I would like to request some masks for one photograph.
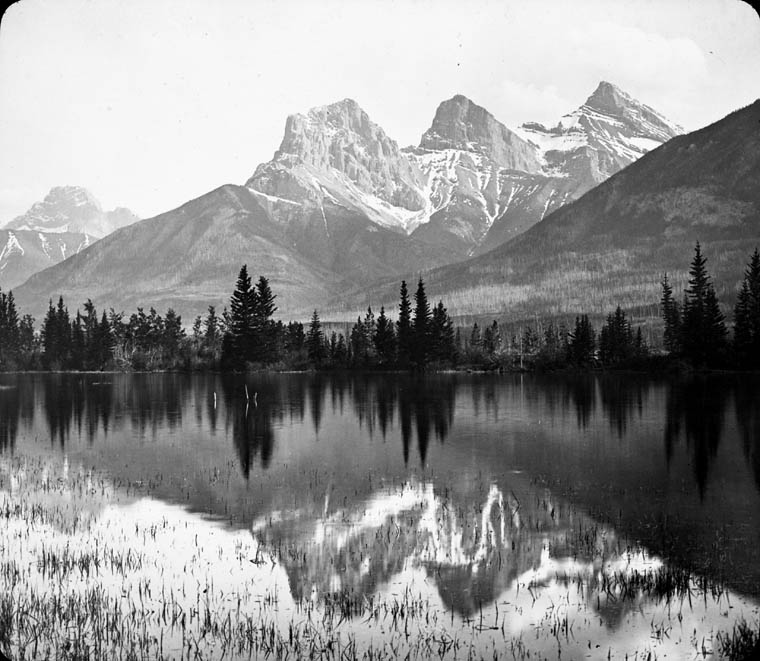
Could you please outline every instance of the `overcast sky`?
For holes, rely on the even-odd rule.
[[[74,184],[88,188],[106,207],[127,206],[144,218],[165,211],[224,183],[244,183],[259,163],[270,159],[281,139],[286,116],[351,96],[402,146],[416,142],[429,124],[440,101],[462,92],[510,127],[529,120],[552,123],[581,104],[604,78],[689,129],[697,129],[760,97],[760,19],[749,6],[737,0],[574,1],[480,0],[276,0],[23,0],[9,9],[0,23],[0,226],[25,210],[55,185]]]

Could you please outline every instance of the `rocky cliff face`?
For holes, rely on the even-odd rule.
[[[402,231],[417,214],[425,209],[426,201],[419,185],[419,171],[400,151],[397,144],[350,98],[340,102],[310,110],[306,115],[293,115],[288,117],[281,146],[270,162],[260,165],[246,184],[251,190],[311,207],[320,207],[326,200],[339,203],[366,215],[379,224]]]
[[[556,127],[549,129],[537,123],[526,124],[515,131],[509,130],[484,109],[459,94],[439,106],[430,129],[424,133],[418,148],[406,150],[423,174],[423,185],[429,196],[429,223],[420,223],[414,234],[428,242],[452,249],[463,255],[486,252],[523,232],[548,214],[580,196],[651,149],[681,132],[680,128],[609,83],[602,82],[581,108],[563,118]]]
[[[33,274],[57,263],[78,252],[96,240],[120,228],[139,220],[129,209],[117,208],[111,211],[104,211],[99,203],[88,190],[76,186],[53,187],[42,201],[36,203],[24,214],[10,221],[0,233],[0,287],[8,289],[18,286]]]
[[[329,209],[334,204],[389,230],[411,235],[430,256],[423,264],[434,263],[436,253],[456,260],[491,249],[521,233],[553,211],[575,199],[649,150],[680,132],[680,128],[609,83],[602,82],[580,109],[564,117],[556,127],[549,129],[538,124],[527,124],[513,132],[486,110],[460,94],[440,103],[429,129],[422,136],[418,147],[402,149],[350,99],[288,117],[281,146],[270,162],[260,165],[245,185],[266,197],[284,223],[294,227],[308,228],[312,210],[329,225]]]
[[[457,95],[439,105],[431,126],[422,136],[419,146],[421,150],[434,151],[455,150],[464,151],[481,155],[499,167],[533,173],[540,171],[541,167],[535,148],[498,121],[484,108],[477,105],[462,95]]]

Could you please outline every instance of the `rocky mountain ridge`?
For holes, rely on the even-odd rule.
[[[244,186],[226,185],[155,218],[119,230],[60,265],[35,276],[18,292],[37,304],[61,292],[76,299],[90,297],[98,304],[117,307],[174,305],[187,315],[205,311],[205,305],[225,302],[240,264],[247,262],[252,273],[267,274],[275,291],[283,292],[280,313],[307,318],[313,308],[352,289],[369,287],[375,282],[461,261],[469,256],[500,245],[591,188],[598,179],[647,148],[630,140],[648,136],[654,146],[658,129],[662,136],[678,131],[613,86],[602,84],[579,111],[579,119],[557,145],[541,146],[537,130],[510,130],[479,105],[460,95],[441,103],[419,146],[401,149],[351,98],[287,118],[282,142],[271,160],[258,166]],[[209,226],[225,236],[211,237]],[[630,152],[622,153],[623,138]],[[638,130],[634,117],[643,118]]]
[[[115,230],[139,220],[129,209],[119,207],[105,212],[96,198],[87,189],[76,186],[53,187],[43,200],[35,203],[28,211],[10,221],[0,231],[0,287],[8,289],[18,286],[33,274],[62,261]]]
[[[700,130],[674,138],[547,217],[521,235],[487,253],[462,262],[431,270],[424,274],[430,299],[444,298],[452,312],[461,316],[536,320],[536,315],[572,317],[583,312],[603,316],[619,305],[657,317],[661,276],[667,272],[676,293],[687,285],[687,271],[698,239],[718,293],[728,315],[750,254],[760,242],[760,100]],[[341,307],[356,310],[367,299],[387,304],[396,297],[397,284],[390,282],[354,297],[352,306],[343,297]]]
[[[512,131],[482,107],[460,94],[440,103],[429,129],[423,133],[418,146],[401,149],[351,98],[311,110],[305,115],[292,115],[287,119],[282,143],[272,160],[259,166],[245,185],[257,194],[268,195],[273,214],[292,224],[296,204],[302,209],[323,209],[325,199],[348,209],[378,225],[411,236],[458,259],[489,250],[515,236],[671,137],[683,130],[610,83],[602,82],[583,105],[550,129],[532,122]]]

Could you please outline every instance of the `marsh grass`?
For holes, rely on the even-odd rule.
[[[546,493],[537,494],[531,515],[526,498],[513,495],[500,502],[485,484],[477,496],[487,504],[464,507],[445,491],[438,504],[436,526],[445,526],[449,511],[462,523],[463,538],[475,548],[489,548],[478,564],[466,567],[465,576],[506,577],[499,597],[461,613],[443,605],[433,585],[451,565],[409,566],[409,552],[429,544],[417,527],[423,504],[412,502],[405,511],[359,534],[349,511],[339,509],[330,522],[336,533],[354,533],[357,543],[340,551],[277,537],[276,524],[271,516],[258,536],[248,531],[230,531],[222,521],[205,519],[176,506],[144,497],[164,479],[159,474],[144,484],[118,486],[90,470],[65,468],[57,477],[47,460],[17,457],[0,462],[0,649],[13,659],[111,660],[272,658],[281,659],[574,658],[588,636],[588,656],[606,659],[609,649],[591,648],[591,636],[611,636],[622,622],[640,623],[647,636],[636,651],[640,658],[653,658],[701,602],[723,606],[730,596],[723,586],[689,571],[662,564],[579,513],[554,503]],[[362,566],[371,590],[361,584],[296,594],[287,571],[316,571],[337,566]],[[738,622],[730,633],[687,641],[691,651],[714,649],[732,659],[757,643],[757,630]],[[507,560],[520,549],[494,546],[499,521],[520,545],[536,539],[542,560],[513,575]],[[394,573],[412,572],[419,580],[387,584],[379,573],[390,562]],[[383,486],[390,495],[410,492],[409,483]],[[208,472],[209,482],[220,479],[216,471]],[[327,480],[314,472],[315,485]]]

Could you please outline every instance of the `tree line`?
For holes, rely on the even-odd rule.
[[[586,314],[577,316],[573,325],[551,321],[540,327],[529,325],[510,335],[499,322],[469,328],[455,327],[442,300],[431,306],[421,277],[412,297],[405,281],[401,282],[395,321],[382,306],[376,316],[371,308],[344,332],[326,332],[316,309],[309,323],[275,321],[276,297],[263,274],[254,285],[245,264],[241,267],[229,305],[220,314],[210,305],[206,315],[196,317],[188,333],[180,316],[170,307],[163,316],[154,309],[139,309],[128,317],[112,309],[99,313],[90,299],[71,316],[61,296],[55,306],[52,300],[38,332],[33,317],[18,313],[12,292],[0,293],[0,369],[89,370],[221,369],[238,370],[261,367],[277,369],[355,369],[416,370],[470,367],[476,369],[552,369],[602,367],[649,369],[672,361],[702,367],[760,368],[760,256],[756,249],[747,266],[734,310],[734,330],[732,342],[700,246],[697,242],[682,300],[677,301],[666,274],[662,280],[663,353],[653,351],[644,339],[641,326],[634,328],[625,311],[618,307],[608,315],[598,333]]]

